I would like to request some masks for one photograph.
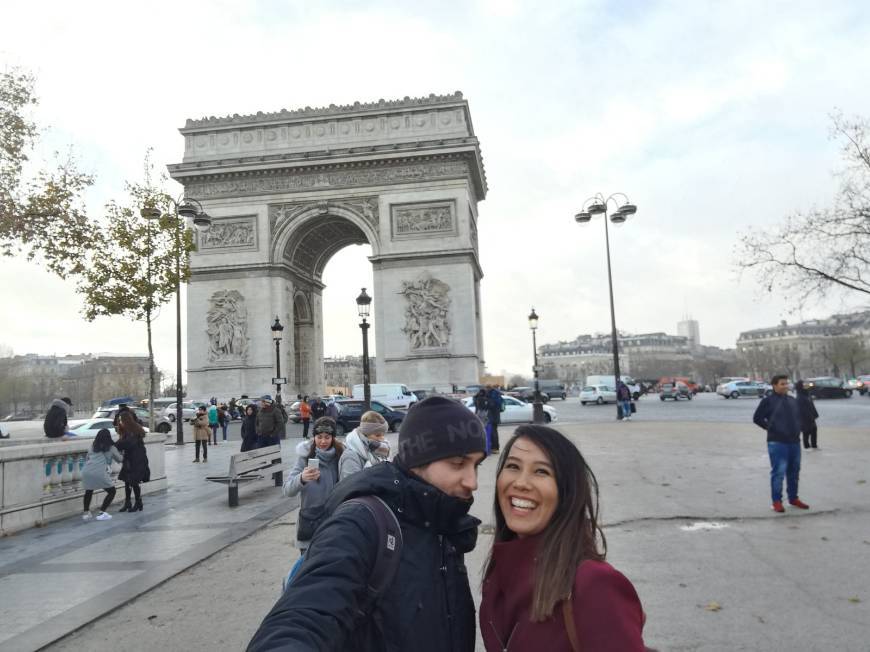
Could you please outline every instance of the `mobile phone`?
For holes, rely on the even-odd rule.
[[[307,466],[310,468],[319,469],[319,465],[320,461],[319,459],[315,457],[316,458],[309,458],[308,461]]]

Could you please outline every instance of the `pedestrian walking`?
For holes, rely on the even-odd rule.
[[[474,548],[480,521],[468,514],[477,485],[477,466],[484,460],[486,443],[482,424],[468,408],[445,397],[431,397],[417,403],[404,420],[399,435],[399,451],[393,463],[379,464],[354,475],[336,485],[327,503],[327,517],[315,533],[302,564],[288,589],[282,594],[249,643],[248,650],[412,650],[416,652],[471,652],[475,646],[475,610],[463,556]],[[382,585],[385,566],[395,572]],[[395,534],[381,537],[387,522]],[[369,592],[370,581],[381,590]],[[390,544],[399,557],[388,555]]]
[[[245,408],[245,412],[241,426],[241,431],[242,443],[240,452],[251,450],[256,448],[257,435],[256,428],[256,416],[257,412],[255,404],[248,404]]]
[[[346,448],[335,438],[336,428],[335,421],[328,417],[323,417],[314,424],[313,442],[300,441],[296,448],[297,459],[295,464],[283,486],[283,496],[292,497],[301,492],[300,510],[297,519],[297,535],[296,546],[304,553],[307,549],[317,527],[324,518],[326,503],[332,489],[339,482],[339,464]]]
[[[487,393],[485,389],[480,388],[474,398],[474,402],[475,414],[480,418],[483,423],[486,423],[488,410]]]
[[[622,380],[618,380],[616,389],[617,399],[620,405],[621,415],[623,420],[631,420],[631,391],[627,385]]]
[[[506,445],[496,469],[495,530],[492,548],[484,570],[480,619],[481,632],[486,651],[522,652],[586,650],[616,650],[624,652],[645,651],[642,634],[645,617],[636,590],[627,578],[605,561],[606,545],[598,523],[598,489],[596,480],[577,447],[557,430],[543,426],[520,426]]]
[[[258,448],[277,445],[279,443],[277,433],[279,428],[280,412],[275,408],[274,403],[270,396],[266,395],[261,398],[261,405],[256,417],[257,445]]]
[[[208,450],[208,446],[211,434],[206,408],[203,405],[197,408],[196,416],[193,420],[193,430],[195,446],[195,458],[192,463],[200,463],[200,449],[202,452],[202,463],[207,462]]]
[[[308,439],[309,428],[311,416],[311,409],[308,396],[305,396],[301,401],[299,406],[300,416],[303,426],[303,438]]]
[[[220,425],[219,416],[219,411],[216,402],[211,403],[207,409],[207,415],[209,423],[209,427],[211,428],[213,437],[213,445],[218,446],[217,431]]]
[[[118,511],[123,512],[143,511],[143,505],[140,484],[150,480],[150,471],[144,439],[146,434],[144,429],[136,420],[131,410],[120,414],[118,428],[120,437],[115,445],[118,451],[123,454],[122,468],[117,478],[125,483],[125,499],[124,506]],[[135,504],[131,504],[131,492],[135,497]]]
[[[500,423],[501,413],[503,405],[503,399],[499,387],[487,386],[487,431],[489,435],[489,447],[488,452],[496,454],[500,451],[498,427]]]
[[[339,462],[339,479],[343,480],[367,467],[376,465],[388,459],[390,451],[389,445],[385,438],[389,425],[381,414],[371,410],[364,413],[361,417],[360,424],[346,436],[345,443],[346,449]]]
[[[88,521],[94,517],[90,509],[92,498],[94,491],[105,490],[105,495],[100,510],[95,519],[100,521],[112,519],[108,509],[117,493],[110,472],[112,462],[123,462],[123,457],[115,446],[109,430],[104,428],[98,431],[81,472],[81,479],[84,490],[84,507],[83,520]]]
[[[322,399],[319,396],[315,395],[311,403],[311,417],[313,421],[315,421],[320,418],[326,415],[326,405]]]
[[[218,421],[222,431],[222,440],[227,442],[227,431],[230,419],[229,410],[228,406],[225,404],[220,404],[218,407]]]
[[[804,449],[818,449],[817,434],[817,426],[816,421],[819,415],[816,409],[812,398],[801,380],[795,384],[796,396],[800,412],[801,430],[803,437],[803,445]]]
[[[275,400],[274,405],[278,418],[277,428],[274,436],[279,440],[282,440],[286,438],[286,425],[288,418],[287,412],[281,401],[280,394]]]
[[[775,375],[771,381],[774,393],[763,398],[759,403],[753,417],[754,423],[767,432],[767,440],[768,452],[771,465],[770,477],[771,485],[772,509],[780,514],[785,511],[782,501],[782,483],[785,476],[789,504],[800,509],[809,509],[809,505],[800,500],[798,491],[801,457],[800,437],[801,427],[800,410],[797,400],[788,395],[788,377],[784,375]]]
[[[65,397],[52,400],[51,404],[46,414],[43,426],[46,437],[56,439],[76,435],[68,431],[68,419],[73,416],[72,403],[70,397]]]
[[[233,419],[241,418],[242,415],[239,414],[237,402],[235,397],[232,397],[229,402],[228,406],[229,410],[230,418]]]
[[[330,399],[326,406],[326,412],[325,416],[337,420],[339,416],[339,411],[337,403],[334,399]]]

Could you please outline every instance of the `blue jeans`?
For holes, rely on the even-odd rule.
[[[631,402],[630,398],[625,400],[621,400],[620,402],[622,413],[623,418],[629,418],[631,415]]]
[[[801,447],[799,442],[790,443],[768,442],[768,449],[771,466],[770,476],[772,501],[782,501],[782,490],[783,476],[786,480],[788,500],[794,500],[798,498],[798,486],[801,456]]]

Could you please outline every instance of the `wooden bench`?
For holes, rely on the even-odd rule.
[[[277,466],[280,469],[272,473],[275,486],[283,486],[283,475],[281,449],[279,445],[275,445],[239,453],[232,455],[230,459],[229,470],[227,476],[207,476],[206,480],[228,485],[228,500],[230,508],[238,506],[238,489],[239,483],[261,479],[265,476],[257,473]]]

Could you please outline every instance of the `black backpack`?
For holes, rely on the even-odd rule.
[[[360,610],[360,615],[367,615],[371,612],[380,596],[393,583],[401,558],[403,540],[400,523],[393,512],[383,500],[376,496],[367,495],[352,498],[342,503],[336,511],[348,504],[355,503],[365,506],[375,521],[378,535],[378,547],[375,562],[370,575],[367,587],[367,600]],[[291,588],[293,579],[304,560],[303,554],[296,562],[284,580],[284,591]]]

